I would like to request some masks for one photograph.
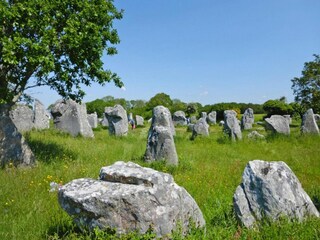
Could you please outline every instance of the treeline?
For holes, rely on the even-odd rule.
[[[218,103],[210,105],[203,105],[197,102],[186,103],[178,99],[173,99],[168,95],[164,93],[158,93],[148,101],[142,100],[127,100],[123,98],[115,98],[111,96],[108,96],[86,103],[88,113],[98,112],[97,113],[99,117],[103,117],[105,107],[109,106],[113,106],[117,104],[121,105],[125,108],[128,113],[131,112],[135,115],[139,115],[145,117],[143,118],[148,119],[152,117],[152,109],[158,105],[162,105],[168,108],[172,113],[176,111],[181,110],[185,112],[188,117],[194,115],[200,118],[201,112],[206,112],[217,111],[217,119],[223,119],[223,110],[234,110],[241,115],[247,108],[252,108],[255,114],[267,114],[267,111],[263,108],[263,104],[243,103],[229,102],[231,103]]]

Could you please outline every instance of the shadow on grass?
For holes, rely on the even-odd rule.
[[[64,224],[55,225],[51,226],[45,234],[44,239],[68,239],[70,238],[79,236],[84,234],[84,232],[80,230],[81,229],[76,226],[68,223],[64,223]]]
[[[33,153],[35,154],[37,161],[41,162],[48,163],[63,161],[72,161],[77,158],[77,154],[76,154],[72,151],[58,144],[53,142],[45,143],[41,141],[37,140],[33,140],[29,138],[26,135],[26,139]]]
[[[311,196],[311,199],[318,211],[320,211],[320,197],[316,196]]]

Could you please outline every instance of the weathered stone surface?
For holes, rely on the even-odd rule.
[[[81,135],[85,137],[94,137],[92,129],[88,122],[87,117],[86,105],[83,103],[79,104],[69,98],[68,100],[59,100],[56,102],[51,110],[51,113],[53,117],[54,125],[59,130],[69,133],[73,136]]]
[[[205,136],[209,136],[209,125],[207,123],[206,119],[202,117],[202,118],[199,119],[196,124],[194,124],[193,128],[192,135],[191,139],[195,139],[195,137],[197,137],[199,135]]]
[[[133,231],[137,231],[143,234],[152,226],[158,237],[163,237],[169,234],[173,231],[181,224],[183,233],[187,233],[189,228],[190,220],[194,222],[197,227],[205,227],[205,222],[202,213],[198,206],[194,200],[185,189],[177,185],[171,175],[159,172],[149,168],[143,168],[136,164],[130,162],[126,163],[119,161],[111,166],[102,168],[100,172],[100,180],[88,179],[83,178],[74,180],[61,187],[58,194],[61,207],[69,214],[73,217],[74,221],[81,227],[92,229],[96,227],[103,229],[113,228],[120,234],[128,233]]]
[[[301,127],[301,131],[302,133],[306,133],[319,134],[319,129],[313,113],[313,111],[312,109],[308,109],[303,116],[302,121]]]
[[[222,119],[219,123],[219,126],[224,126],[225,123]]]
[[[170,111],[166,107],[162,106],[158,106],[153,109],[153,115],[151,123],[152,121],[152,126],[162,126],[171,129],[172,135],[176,136],[175,135],[176,133],[174,125],[172,119]]]
[[[240,126],[237,117],[236,119],[237,113],[233,110],[225,110],[224,113],[224,132],[227,133],[232,140],[241,140],[242,138],[242,134]]]
[[[253,131],[248,134],[248,138],[253,139],[264,139],[265,138],[264,135],[261,134],[256,131]]]
[[[126,136],[128,132],[128,119],[126,110],[120,105],[116,105],[113,107],[106,107],[105,110],[105,114],[108,120],[109,126],[109,131],[110,135],[121,136]]]
[[[136,122],[137,126],[144,126],[144,118],[142,116],[136,115]]]
[[[10,111],[9,115],[13,123],[14,123],[20,133],[21,132],[30,131],[34,126],[33,119],[34,121],[34,113],[32,109],[26,105],[15,105]]]
[[[216,111],[213,111],[209,113],[207,117],[207,122],[210,124],[216,124],[216,115],[217,115]]]
[[[242,176],[242,182],[236,189],[233,199],[235,213],[239,220],[247,227],[253,227],[257,221],[265,217],[271,220],[277,220],[280,216],[285,216],[289,218],[302,220],[309,215],[319,217],[319,213],[312,202],[310,198],[303,189],[300,182],[288,166],[283,162],[268,162],[259,160],[249,161]]]
[[[176,111],[172,116],[172,118],[174,126],[178,126],[178,125],[182,126],[187,125],[187,120],[184,112],[182,111]]]
[[[269,118],[266,118],[265,120],[266,124],[265,128],[272,131],[275,133],[279,133],[289,135],[290,133],[290,129],[288,120],[284,117],[280,115],[273,115]]]
[[[95,113],[87,114],[87,118],[88,122],[92,129],[93,128],[97,128],[98,126],[98,117],[96,112],[93,112]]]
[[[0,161],[1,167],[11,162],[16,166],[29,166],[35,164],[35,158],[31,150],[25,141],[24,137],[20,134],[17,128],[9,116],[9,106],[2,104],[0,107]]]
[[[50,120],[49,115],[44,106],[40,101],[36,99],[34,103],[34,117],[33,121],[34,125],[34,128],[40,130],[44,129],[48,129],[50,125]]]
[[[168,109],[162,106],[158,106],[153,109],[153,114],[152,123],[149,130],[148,135],[146,151],[144,157],[145,161],[149,162],[152,161],[162,160],[166,160],[168,164],[174,165],[178,165],[178,158],[174,142],[173,133],[174,128],[171,119],[171,115]]]
[[[100,122],[102,126],[107,127],[109,126],[109,123],[107,118],[105,114],[106,113],[104,113],[102,121]]]
[[[251,129],[254,122],[254,116],[253,109],[249,108],[248,109],[247,108],[242,116],[241,121],[241,128],[247,130],[247,129]]]
[[[290,125],[292,123],[292,119],[290,115],[283,115],[284,118],[286,118]]]
[[[201,118],[205,119],[206,121],[207,117],[207,113],[205,112],[201,112]]]

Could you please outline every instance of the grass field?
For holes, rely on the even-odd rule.
[[[206,234],[196,230],[186,238],[191,239],[320,239],[320,219],[310,219],[301,223],[284,219],[275,223],[264,222],[259,229],[249,230],[238,224],[235,218],[232,207],[232,197],[235,190],[241,181],[241,175],[248,161],[257,159],[271,161],[285,161],[301,181],[303,187],[312,199],[319,211],[320,208],[320,136],[301,136],[299,132],[299,122],[294,122],[291,127],[292,132],[291,136],[274,136],[265,132],[262,126],[255,124],[255,129],[267,136],[265,140],[252,141],[246,138],[247,131],[243,132],[244,140],[237,142],[230,142],[222,133],[221,126],[210,126],[210,137],[199,137],[190,142],[190,135],[183,126],[178,128],[175,140],[179,161],[179,167],[167,167],[162,163],[148,165],[141,160],[145,150],[148,127],[131,130],[127,137],[116,138],[108,135],[107,129],[96,129],[94,139],[88,139],[80,137],[74,138],[53,129],[42,131],[34,131],[24,134],[37,158],[37,165],[33,168],[17,169],[11,166],[1,170],[0,179],[0,239],[116,239],[115,235],[109,236],[100,232],[93,233],[83,233],[73,224],[72,220],[59,206],[56,192],[49,192],[49,183],[53,181],[63,184],[77,178],[88,177],[97,178],[101,167],[111,164],[118,160],[131,161],[163,171],[171,173],[177,183],[185,188],[194,198],[203,212],[206,222]],[[122,239],[149,239],[145,236],[129,235]],[[178,234],[174,239],[179,239]]]

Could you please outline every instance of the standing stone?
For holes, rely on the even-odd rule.
[[[207,113],[205,112],[201,112],[201,118],[204,118],[206,121],[207,117]]]
[[[192,135],[191,139],[195,139],[196,136],[200,135],[205,136],[209,136],[209,125],[207,123],[206,119],[202,117],[202,118],[199,119],[196,124],[194,124],[193,128]]]
[[[136,115],[136,122],[137,126],[144,126],[144,118],[142,116]]]
[[[187,120],[184,112],[182,111],[177,111],[173,114],[172,118],[174,126],[178,126],[178,125],[182,126],[187,125]]]
[[[241,119],[241,125],[242,129],[248,130],[246,129],[251,129],[254,122],[254,116],[253,109],[249,108],[247,109],[246,109]]]
[[[114,229],[120,235],[136,231],[141,234],[146,233],[151,227],[157,236],[157,238],[169,239],[172,232],[177,230],[181,227],[182,234],[187,234],[191,229],[193,222],[195,227],[200,228],[205,226],[205,221],[201,211],[197,204],[191,196],[184,188],[177,185],[171,175],[148,168],[144,168],[134,163],[119,161],[108,167],[103,167],[100,171],[99,180],[87,178],[76,179],[59,188],[58,198],[60,206],[71,216],[77,225],[81,228],[93,230],[97,227],[103,230]]]
[[[237,117],[236,119],[237,113],[233,110],[225,110],[224,113],[224,132],[228,134],[230,138],[234,141],[235,140],[240,140],[242,139],[242,135],[240,126]]]
[[[152,123],[151,126],[162,126],[169,127],[173,136],[177,135],[176,134],[175,128],[172,119],[171,114],[168,108],[167,108],[163,106],[158,106],[153,109],[153,116],[151,120]]]
[[[106,107],[105,110],[105,114],[108,120],[109,126],[109,133],[110,135],[121,136],[126,136],[128,132],[128,119],[126,110],[120,105],[118,104],[113,107]]]
[[[266,123],[266,129],[273,131],[275,133],[279,133],[289,135],[290,133],[289,121],[284,117],[280,115],[273,115],[269,118],[267,118],[265,119]]]
[[[95,113],[87,114],[87,118],[88,122],[92,129],[93,128],[97,128],[98,126],[98,117],[96,112],[93,112]]]
[[[51,113],[53,117],[54,125],[59,130],[69,133],[73,136],[81,135],[85,137],[94,137],[92,129],[88,122],[87,118],[87,114],[86,105],[83,103],[79,104],[69,98],[68,100],[59,100],[56,102],[51,110]]]
[[[249,161],[242,176],[242,182],[237,188],[233,198],[234,208],[237,218],[247,227],[253,227],[256,223],[256,221],[261,220],[265,217],[271,220],[276,220],[283,216],[293,219],[302,220],[308,216],[314,216],[319,217],[319,213],[309,197],[302,187],[298,179],[287,165],[283,162],[267,162],[259,160]]]
[[[44,106],[40,101],[36,99],[34,105],[34,118],[33,123],[34,121],[34,128],[37,129],[41,130],[44,129],[48,129],[50,125],[49,123],[50,123],[49,115],[46,110]]]
[[[34,113],[32,109],[26,105],[15,105],[10,111],[9,115],[12,121],[15,125],[17,128],[19,132],[23,132],[32,130],[33,127],[34,129],[34,122],[33,124],[34,117]]]
[[[29,166],[35,164],[35,158],[31,150],[25,141],[24,137],[20,134],[17,128],[9,116],[9,109],[8,105],[2,104],[0,107],[0,163],[2,167],[11,162],[16,166]]]
[[[314,117],[313,111],[312,109],[308,109],[304,115],[303,115],[301,127],[301,131],[302,133],[306,133],[319,134],[319,129],[316,121]]]
[[[166,160],[168,164],[173,165],[178,165],[178,158],[174,142],[173,133],[172,127],[173,127],[171,115],[168,109],[162,106],[158,106],[153,109],[153,113],[152,122],[148,134],[147,144],[146,151],[144,157],[145,161],[149,162],[153,161],[162,160]]]
[[[104,112],[103,116],[103,120],[102,118],[101,124],[102,126],[107,127],[109,126],[109,123],[107,118]]]
[[[209,113],[207,117],[207,122],[210,124],[216,124],[216,115],[217,115],[216,111],[213,111]]]

